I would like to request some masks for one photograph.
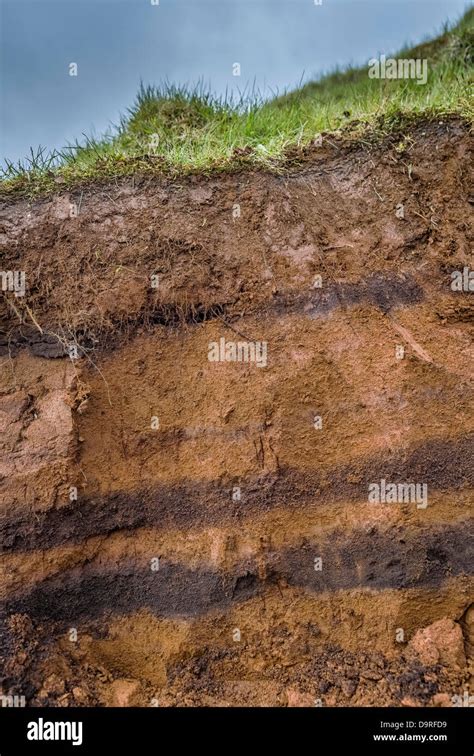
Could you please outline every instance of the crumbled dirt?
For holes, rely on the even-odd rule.
[[[25,297],[6,290],[0,302],[0,515],[1,519],[0,646],[3,693],[25,695],[30,706],[232,706],[451,705],[470,688],[474,671],[472,551],[473,456],[473,292],[451,290],[451,272],[472,266],[472,182],[468,170],[472,147],[467,126],[455,119],[414,126],[405,153],[396,134],[380,146],[331,144],[309,153],[296,169],[279,176],[257,171],[169,180],[135,178],[104,186],[90,186],[38,200],[0,203],[1,270],[26,272]],[[381,481],[427,485],[428,502],[371,503],[367,488]],[[208,360],[210,345],[221,341],[267,343],[266,363]]]

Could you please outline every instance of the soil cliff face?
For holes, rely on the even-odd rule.
[[[256,172],[166,180],[136,177],[116,184],[82,188],[44,199],[3,202],[0,211],[1,269],[25,272],[25,296],[4,290],[0,339],[0,488],[2,563],[0,628],[4,694],[25,694],[29,705],[447,705],[468,689],[473,668],[472,528],[473,474],[472,291],[451,289],[451,273],[472,266],[470,141],[466,125],[452,120],[421,125],[378,146],[333,143],[309,152],[296,168],[280,176]],[[410,483],[392,502],[381,490]]]

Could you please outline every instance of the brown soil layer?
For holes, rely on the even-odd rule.
[[[26,695],[29,705],[448,705],[469,687],[474,666],[472,512],[474,483],[473,292],[451,290],[451,272],[472,265],[470,138],[466,124],[450,119],[414,126],[403,152],[398,134],[378,146],[330,144],[309,154],[298,168],[279,177],[258,171],[171,181],[138,178],[35,200],[0,204],[1,268],[26,273],[26,296],[5,291],[0,302],[0,545],[2,556],[0,631],[3,692]],[[208,361],[209,343],[266,341],[267,364]],[[427,485],[427,502],[370,503],[369,485],[382,481]]]

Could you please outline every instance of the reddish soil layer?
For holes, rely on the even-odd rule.
[[[309,152],[284,176],[255,172],[167,181],[139,177],[104,186],[85,187],[30,202],[20,199],[0,204],[1,270],[26,272],[25,296],[6,290],[0,303],[0,497],[2,564],[0,631],[3,693],[25,695],[28,705],[450,705],[470,687],[474,670],[472,511],[474,483],[473,292],[451,289],[451,272],[473,267],[469,163],[472,153],[467,125],[454,120],[416,125],[408,135],[394,135],[378,145],[332,143]],[[266,343],[264,362],[209,361],[210,344]],[[382,482],[426,486],[426,498],[376,503],[369,498],[370,486]]]

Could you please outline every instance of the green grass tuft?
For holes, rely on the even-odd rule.
[[[412,79],[392,80],[369,79],[367,66],[336,71],[285,95],[266,102],[256,91],[237,100],[230,98],[215,98],[200,85],[193,89],[168,85],[160,87],[141,86],[134,105],[113,131],[99,140],[87,138],[58,152],[46,153],[44,149],[32,150],[29,157],[15,164],[6,162],[0,185],[1,193],[19,192],[33,195],[57,189],[59,184],[71,187],[85,182],[103,180],[139,173],[181,173],[229,170],[244,165],[261,166],[277,170],[283,166],[290,150],[308,145],[320,132],[342,132],[353,138],[368,132],[382,135],[417,117],[436,117],[456,114],[471,122],[473,114],[472,86],[474,37],[474,10],[472,7],[455,26],[445,29],[439,37],[414,48],[402,50],[396,58],[428,58],[428,82],[422,86]]]

